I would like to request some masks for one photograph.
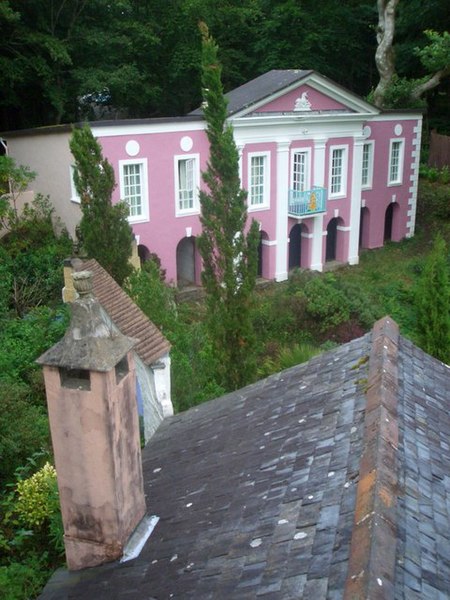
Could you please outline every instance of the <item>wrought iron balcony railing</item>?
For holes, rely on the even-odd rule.
[[[299,217],[312,215],[324,212],[326,211],[327,196],[327,192],[326,188],[318,187],[314,187],[310,190],[304,191],[289,190],[288,213],[290,216]]]

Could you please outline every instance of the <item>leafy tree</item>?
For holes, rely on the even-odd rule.
[[[0,273],[1,277],[0,288],[2,292],[0,299],[0,318],[12,310],[19,316],[24,316],[31,308],[44,304],[54,305],[60,300],[62,284],[62,261],[72,252],[72,242],[67,233],[54,218],[54,210],[47,197],[37,195],[31,204],[26,203],[19,215],[14,206],[7,205],[3,214],[3,225],[7,232],[0,242]]]
[[[202,281],[206,291],[207,318],[214,351],[220,369],[219,380],[227,389],[235,389],[249,382],[255,374],[255,355],[251,317],[252,298],[256,279],[257,249],[259,238],[258,225],[254,220],[246,233],[247,218],[246,193],[240,186],[238,162],[239,158],[231,127],[226,123],[227,111],[221,80],[221,69],[217,56],[217,46],[209,35],[206,25],[202,25],[202,79],[204,103],[204,114],[207,124],[207,134],[210,145],[210,154],[207,169],[203,174],[203,179],[208,189],[200,192],[202,233],[197,242],[203,261]]]
[[[89,127],[85,124],[84,128],[74,129],[70,142],[70,148],[75,160],[74,183],[81,200],[82,216],[79,226],[79,234],[83,249],[89,256],[96,259],[115,279],[121,285],[130,274],[132,269],[129,261],[133,236],[131,228],[127,220],[128,210],[127,203],[121,202],[113,205],[111,201],[112,193],[116,186],[113,168],[107,159],[103,157],[100,145],[94,137]]]
[[[436,235],[431,253],[427,258],[423,272],[419,281],[416,296],[417,326],[420,345],[425,351],[446,363],[450,365],[450,286],[448,252],[445,241],[440,235]]]
[[[28,186],[34,179],[37,175],[27,166],[21,165],[17,165],[14,159],[6,155],[0,156],[0,226],[10,231],[17,222],[19,217],[18,213],[17,204],[18,197],[26,190]]]
[[[421,78],[411,78],[399,77],[396,68],[396,57],[394,49],[394,39],[396,23],[396,10],[401,0],[377,0],[378,14],[377,39],[378,46],[375,55],[375,60],[380,79],[373,95],[374,102],[377,106],[382,107],[404,104],[406,99],[410,105],[417,105],[425,93],[438,86],[444,78],[450,75],[450,34],[445,31],[441,33],[429,30],[424,32],[428,43],[421,48],[414,48],[414,53],[419,57],[426,74]]]

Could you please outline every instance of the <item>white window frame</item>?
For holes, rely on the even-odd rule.
[[[291,189],[295,191],[301,191],[299,192],[307,191],[311,189],[311,148],[293,148],[291,156]],[[301,154],[305,155],[304,183],[303,189],[296,188],[295,173],[295,155]]]
[[[403,181],[404,158],[405,144],[405,138],[395,138],[390,140],[389,156],[388,169],[388,186],[402,185]],[[392,177],[393,157],[393,149],[396,144],[400,145],[399,146],[398,162],[396,170],[396,177]]]
[[[199,197],[200,165],[200,154],[185,154],[183,155],[178,155],[174,156],[174,170],[175,192],[175,212],[176,216],[183,216],[191,214],[197,214],[200,212]],[[180,208],[180,189],[179,166],[180,161],[184,161],[187,160],[194,160],[193,171],[193,203],[192,207],[186,208]]]
[[[341,198],[345,197],[347,192],[348,170],[348,145],[332,145],[329,150],[329,178],[328,197],[332,199],[335,198]],[[332,187],[334,175],[333,172],[333,159],[334,153],[339,150],[342,150],[342,158],[340,170],[340,183],[339,190],[333,192]]]
[[[248,153],[247,158],[248,163],[247,166],[247,178],[248,200],[248,212],[253,211],[264,210],[270,208],[270,151],[254,152]],[[254,158],[263,158],[264,169],[263,176],[263,197],[262,202],[256,203],[252,203],[252,162]]]
[[[75,185],[74,178],[75,166],[70,164],[69,168],[70,184],[71,195],[70,200],[75,203],[80,204],[81,200],[78,194]]]
[[[361,189],[371,189],[373,185],[373,177],[374,155],[374,149],[375,143],[373,140],[364,142],[363,147],[362,161],[361,182]],[[365,148],[368,148],[367,164],[365,167],[364,163],[365,159],[364,154]],[[364,178],[365,170],[366,172],[366,178]]]
[[[149,220],[149,208],[148,185],[148,167],[146,158],[140,159],[127,159],[119,161],[120,200],[127,202],[125,191],[125,186],[124,167],[130,165],[140,165],[141,187],[141,213],[138,215],[129,215],[127,220],[131,223],[145,222]]]

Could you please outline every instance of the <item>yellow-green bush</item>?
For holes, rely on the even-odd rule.
[[[18,498],[16,505],[16,510],[22,522],[29,527],[40,527],[45,521],[50,519],[53,514],[58,511],[58,497],[56,475],[56,469],[47,461],[42,468],[29,478],[18,482],[17,487]]]

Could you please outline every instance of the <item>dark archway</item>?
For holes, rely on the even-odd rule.
[[[393,218],[394,216],[394,203],[390,203],[385,212],[384,231],[384,236],[383,238],[384,242],[391,241],[392,239]]]
[[[138,254],[141,264],[142,265],[143,263],[151,258],[151,254],[148,248],[144,245],[139,244],[137,248]]]
[[[359,248],[365,248],[369,247],[369,243],[370,219],[370,213],[368,208],[362,206],[360,216],[359,242]]]
[[[260,239],[258,247],[258,257],[257,272],[257,276],[260,278],[264,277],[265,273],[267,269],[267,252],[268,246],[263,243],[269,239],[267,233],[261,230],[260,235]]]
[[[297,224],[292,227],[290,232],[289,239],[289,270],[300,267],[301,265],[302,232],[305,227],[301,224]]]
[[[189,285],[194,285],[196,280],[195,277],[195,237],[185,237],[178,243],[176,251],[177,281],[178,287],[183,287]]]
[[[326,256],[325,258],[326,262],[332,261],[336,260],[337,236],[338,218],[334,218],[329,221],[327,228],[326,245]]]

